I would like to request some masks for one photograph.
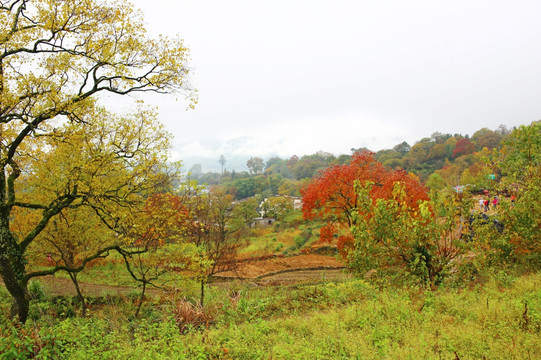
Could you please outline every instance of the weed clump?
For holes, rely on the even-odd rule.
[[[199,305],[195,305],[186,299],[179,299],[175,305],[173,311],[176,324],[181,334],[184,334],[193,329],[207,328],[214,322],[214,318],[211,313]]]

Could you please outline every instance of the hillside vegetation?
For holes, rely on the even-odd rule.
[[[376,359],[510,359],[534,359],[541,350],[541,295],[539,274],[515,278],[503,271],[467,288],[447,287],[433,292],[416,286],[398,288],[383,284],[371,284],[362,280],[291,287],[258,289],[236,285],[213,288],[205,309],[198,308],[179,296],[158,297],[138,321],[129,315],[134,306],[129,298],[109,298],[101,305],[93,305],[89,318],[74,317],[66,312],[70,305],[57,299],[51,306],[47,297],[36,298],[34,316],[41,318],[20,328],[2,319],[0,351],[5,359],[48,358],[93,359],[141,358],[208,359],[345,359],[355,358]],[[3,301],[2,312],[7,310]]]
[[[226,185],[206,190],[192,183],[153,194],[142,203],[142,209],[125,218],[124,231],[111,231],[89,212],[68,212],[44,230],[27,254],[29,273],[38,275],[27,285],[30,304],[27,321],[23,324],[9,316],[13,302],[8,289],[0,288],[1,337],[0,352],[3,359],[50,358],[90,358],[283,359],[416,358],[439,359],[533,359],[540,350],[541,314],[540,182],[541,131],[539,122],[513,130],[498,147],[463,155],[475,160],[459,176],[472,176],[469,186],[458,192],[445,181],[446,172],[460,160],[429,175],[426,187],[415,174],[381,164],[375,155],[361,150],[344,163],[330,165],[302,185],[303,210],[295,209],[291,197],[254,198],[238,202]],[[277,221],[269,226],[252,227],[257,208]],[[491,200],[488,211],[477,203],[480,197]],[[272,175],[253,175],[247,179],[269,179]],[[315,276],[304,276],[303,269],[314,271]],[[84,243],[98,236],[104,242]],[[107,245],[111,234],[117,242]]]

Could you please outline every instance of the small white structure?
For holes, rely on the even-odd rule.
[[[263,217],[259,217],[254,219],[250,226],[252,228],[263,228],[268,227],[273,225],[276,220],[273,218]]]
[[[303,202],[302,203],[302,198],[294,197],[293,200],[293,208],[296,210],[302,210]]]

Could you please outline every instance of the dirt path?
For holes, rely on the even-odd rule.
[[[57,277],[50,275],[52,276],[45,276],[34,279],[43,284],[45,293],[52,296],[77,296],[75,287],[72,281],[67,278]],[[95,284],[79,282],[79,285],[84,296],[89,297],[96,297],[108,295],[126,295],[134,291],[140,291],[138,287],[99,284]],[[146,293],[151,294],[157,294],[161,292],[159,289],[147,289]],[[4,283],[0,277],[0,286],[4,287]]]
[[[255,283],[262,286],[285,285],[308,282],[316,282],[326,280],[340,280],[351,277],[342,270],[344,265],[333,256],[314,254],[303,254],[298,256],[282,257],[254,261],[242,262],[236,272],[225,272],[215,277],[224,281],[234,278]],[[132,286],[125,286],[85,283],[80,282],[81,290],[86,297],[97,297],[107,295],[126,295],[135,291],[140,291],[140,287]],[[44,284],[45,291],[52,296],[76,296],[76,291],[71,279],[55,276],[39,277],[40,282]],[[163,291],[151,288],[146,291],[150,295],[157,295]]]
[[[91,297],[95,297],[107,295],[124,295],[136,291],[140,291],[138,287],[112,285],[96,284],[78,282],[82,292],[85,296]],[[76,296],[76,291],[73,283],[70,279],[52,276],[39,277],[39,281],[43,283],[47,293],[54,296]],[[147,292],[153,294],[159,293],[161,291],[154,289],[148,289]]]

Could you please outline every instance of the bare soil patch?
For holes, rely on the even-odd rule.
[[[351,278],[353,276],[342,269],[319,269],[317,270],[302,270],[287,272],[261,278],[257,282],[258,285],[265,286],[288,285],[292,285],[302,283],[316,283],[324,281],[339,281]]]
[[[228,278],[253,279],[264,277],[266,275],[291,272],[308,271],[323,271],[331,269],[339,269],[343,268],[343,264],[337,260],[334,256],[315,254],[303,254],[295,256],[270,258],[257,261],[246,261],[240,264],[237,270],[220,273],[217,277]]]

